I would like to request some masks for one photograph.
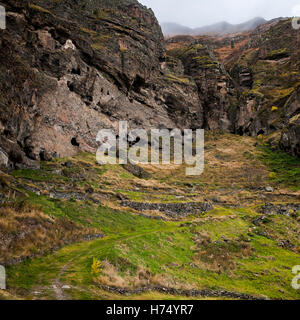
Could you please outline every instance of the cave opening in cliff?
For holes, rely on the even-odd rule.
[[[71,92],[74,92],[74,84],[68,81],[67,84],[68,87]]]
[[[132,87],[133,91],[138,92],[140,92],[140,88],[144,86],[145,84],[145,80],[141,77],[138,75],[137,75],[132,85]]]
[[[80,145],[78,142],[76,137],[73,137],[71,140],[71,144],[76,147],[79,147]]]
[[[72,74],[81,75],[81,71],[80,68],[73,68],[71,72]]]

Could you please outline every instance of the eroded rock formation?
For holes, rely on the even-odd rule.
[[[165,59],[164,41],[159,24],[152,12],[135,1],[35,1],[29,3],[22,1],[11,0],[4,2],[7,12],[7,30],[1,31],[0,43],[1,75],[0,94],[1,112],[0,121],[2,162],[6,162],[6,157],[14,164],[23,163],[34,166],[34,161],[75,154],[78,150],[95,151],[96,146],[96,133],[103,128],[117,128],[117,120],[129,120],[131,126],[156,127],[198,127],[202,125],[202,111],[196,86],[172,80],[164,77]]]
[[[117,129],[119,120],[128,120],[131,127],[156,128],[202,128],[254,135],[271,133],[279,130],[283,134],[277,142],[283,149],[295,155],[299,155],[299,96],[296,91],[299,74],[299,46],[293,44],[298,38],[298,32],[291,30],[290,23],[284,20],[266,28],[258,29],[251,34],[224,40],[220,42],[202,37],[168,41],[170,48],[166,51],[161,29],[152,11],[141,5],[135,0],[53,1],[49,0],[33,1],[8,0],[0,2],[7,10],[7,30],[0,30],[0,109],[0,166],[15,165],[36,166],[38,161],[73,155],[80,150],[94,152],[97,147],[96,136],[99,130],[105,128]],[[229,44],[235,51],[220,63],[215,56],[219,57],[218,49]],[[291,34],[285,42],[279,41],[282,30]]]

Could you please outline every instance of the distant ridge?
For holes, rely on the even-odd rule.
[[[168,22],[166,23],[162,23],[161,25],[164,36],[168,36],[183,35],[192,35],[194,30],[194,29],[175,23],[169,22]]]
[[[169,23],[169,22],[161,24],[162,30],[165,36],[186,35],[194,35],[215,34],[220,35],[233,33],[246,32],[254,29],[258,26],[267,22],[264,18],[256,17],[244,23],[238,24],[231,24],[225,21],[207,26],[202,27],[193,29],[176,23]]]

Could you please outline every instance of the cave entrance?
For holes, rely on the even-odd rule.
[[[71,140],[71,144],[76,147],[79,147],[80,145],[78,142],[76,137],[73,137]]]

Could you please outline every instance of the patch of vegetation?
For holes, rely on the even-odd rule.
[[[209,56],[197,56],[192,59],[197,62],[197,65],[201,68],[213,68],[218,66],[218,64],[217,62],[212,60]]]
[[[61,217],[57,218],[51,217],[36,209],[26,203],[22,202],[14,208],[7,206],[0,208],[0,235],[3,242],[1,246],[0,262],[3,264],[9,263],[15,259],[25,259],[34,255],[41,255],[50,250],[56,247],[60,247],[66,243],[74,242],[83,240],[85,235],[100,234],[100,229],[85,228],[81,225],[78,225],[65,217]]]
[[[109,14],[108,16],[108,11],[106,9],[100,8],[102,9],[98,8],[100,9],[96,9],[93,11],[93,15],[96,16],[94,17],[101,20],[102,19],[108,18]]]
[[[295,124],[300,118],[300,114],[297,115],[290,119],[290,124]]]
[[[282,49],[275,50],[271,52],[265,56],[265,59],[270,60],[275,60],[284,58],[289,56],[288,50],[286,48],[282,48]]]
[[[272,182],[289,187],[295,191],[300,190],[300,160],[285,153],[281,151],[272,151],[269,147],[265,146],[264,147],[260,147],[262,152],[261,156],[261,160],[269,167],[271,172],[275,173],[275,175],[272,175]]]
[[[198,50],[206,50],[206,47],[202,45],[198,44],[194,44],[196,45],[192,45],[184,47],[175,48],[171,50],[168,50],[168,54],[176,58],[182,58],[190,56],[188,55],[196,54]]]
[[[111,35],[107,34],[98,34],[97,36],[93,37],[93,38],[96,44],[97,43],[104,44],[110,41],[111,41],[112,38]]]
[[[17,170],[16,170],[11,174],[16,178],[21,178],[28,179],[34,181],[38,181],[43,182],[41,181],[48,182],[67,182],[71,180],[67,177],[49,172],[45,170],[22,169],[21,169]]]
[[[129,231],[134,231],[140,228],[144,230],[148,228],[151,229],[158,225],[158,226],[162,223],[158,222],[155,224],[149,220],[139,216],[129,213],[131,212],[114,210],[107,207],[95,205],[87,201],[65,201],[54,199],[49,199],[48,197],[31,194],[30,198],[25,200],[28,204],[35,205],[50,216],[67,218],[79,224],[100,229],[106,234],[115,234],[117,229],[119,234],[128,232]]]
[[[34,10],[49,14],[53,16],[54,16],[53,13],[46,9],[34,4],[30,3],[29,5],[29,9],[30,8]]]
[[[190,85],[191,83],[189,78],[185,78],[177,76],[173,74],[169,73],[170,74],[166,74],[165,77],[166,80],[169,81],[177,83],[182,84]]]
[[[91,45],[93,49],[97,50],[101,50],[105,49],[104,46],[99,43],[94,43]]]
[[[82,32],[90,34],[92,36],[98,35],[97,34],[97,32],[93,30],[88,29],[83,27],[80,28],[80,29]]]
[[[166,223],[153,221],[141,218],[150,228],[139,225],[126,214],[130,221],[126,226],[127,232],[125,233],[122,225],[127,219],[120,222],[116,221],[113,233],[106,238],[88,243],[68,246],[53,254],[8,269],[9,283],[10,288],[23,288],[30,298],[30,293],[37,285],[49,287],[60,271],[68,262],[60,281],[74,287],[72,295],[76,297],[96,298],[105,295],[96,284],[107,283],[114,285],[134,287],[133,279],[139,279],[135,284],[147,282],[167,287],[207,289],[215,290],[220,289],[245,293],[277,299],[284,298],[294,300],[297,296],[297,292],[291,288],[290,284],[292,276],[291,269],[298,261],[297,254],[293,252],[277,246],[277,242],[264,236],[253,234],[249,235],[249,230],[254,227],[252,222],[257,213],[241,209],[228,209],[220,208],[218,216],[213,212],[200,219],[193,217],[182,223],[170,222]],[[95,279],[91,273],[94,258],[101,261],[103,269],[100,277]],[[286,228],[292,218],[287,218],[279,232],[283,232],[286,237]],[[102,226],[105,230],[108,220],[102,222]],[[42,296],[49,297],[49,293],[45,292]]]
[[[256,49],[250,49],[250,50],[242,54],[238,61],[237,65],[240,67],[248,67],[253,64],[253,63],[257,58],[258,54],[258,50]]]

